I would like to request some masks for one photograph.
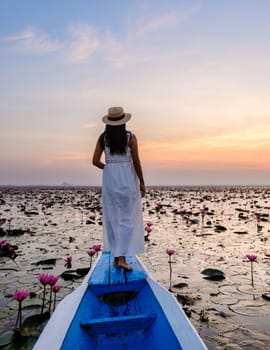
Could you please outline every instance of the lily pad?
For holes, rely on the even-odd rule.
[[[76,270],[66,270],[68,271],[64,271],[61,275],[61,277],[65,280],[73,280],[71,281],[78,279],[82,277],[82,275],[79,275]]]
[[[223,232],[227,230],[228,229],[224,226],[220,225],[215,225],[215,232]]]
[[[0,346],[1,348],[8,345],[12,342],[13,334],[13,332],[12,331],[8,331],[4,333],[0,336]]]
[[[22,309],[26,309],[24,310],[30,309],[28,310],[35,309],[40,309],[41,305],[42,305],[42,301],[39,299],[35,298],[31,299],[32,298],[26,298],[22,303]],[[8,307],[13,310],[17,310],[18,308],[18,302],[15,300],[13,299],[12,298],[8,304]]]
[[[205,279],[214,280],[222,280],[226,277],[225,276],[224,272],[220,271],[221,270],[211,268],[207,268],[202,271],[201,274],[206,275]]]
[[[188,287],[188,284],[183,282],[181,282],[172,286],[175,288],[181,288]]]
[[[46,312],[42,314],[37,314],[30,316],[23,321],[21,329],[21,334],[24,336],[36,335],[38,329],[40,325],[50,317],[49,312]]]
[[[89,267],[87,268],[80,268],[76,269],[77,274],[81,276],[84,276],[89,272],[90,268]]]
[[[237,314],[239,314],[245,316],[250,316],[255,317],[264,316],[268,314],[268,312],[263,301],[251,300],[241,300],[235,305],[230,305],[228,306],[230,310]]]
[[[35,263],[35,265],[54,265],[56,264],[56,260],[55,258],[51,258],[49,259],[41,260]]]
[[[238,298],[227,295],[215,295],[217,296],[212,296],[210,297],[210,301],[216,304],[225,305],[232,305],[237,304],[238,300],[239,300]]]
[[[262,296],[263,299],[270,301],[270,292],[266,292],[268,293],[263,293]]]
[[[248,234],[248,232],[246,231],[234,231],[235,234],[242,235]]]

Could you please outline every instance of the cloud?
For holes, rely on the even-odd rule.
[[[61,50],[63,46],[58,40],[52,39],[47,35],[38,29],[31,27],[15,35],[9,36],[5,38],[5,41],[12,42],[16,42],[16,49],[21,52],[31,54],[38,54],[54,52]]]
[[[149,36],[154,38],[161,33],[165,33],[167,40],[172,41],[171,35],[165,32],[167,31],[176,33],[175,27],[178,27],[191,16],[201,8],[198,6],[192,6],[187,8],[152,14],[148,16],[140,14],[135,16],[135,20],[129,22],[129,28],[126,28],[126,36],[120,41],[115,38],[109,30],[106,35],[102,40],[102,48],[104,49],[106,58],[109,64],[116,68],[122,68],[128,66],[134,66],[137,64],[143,64],[160,60],[164,61],[173,59],[178,53],[166,51],[162,45],[164,38],[160,40],[155,50],[149,50],[149,40]]]
[[[50,36],[39,29],[30,27],[17,34],[8,36],[4,38],[4,41],[11,43],[15,43],[15,49],[20,52],[27,54],[40,54],[54,52],[60,52],[64,58],[65,62],[73,64],[86,62],[100,46],[100,40],[98,37],[96,29],[87,23],[78,23],[67,28],[68,37],[64,40],[52,39]]]
[[[100,40],[97,33],[96,29],[90,25],[85,23],[80,23],[82,24],[78,24],[70,26],[68,30],[71,36],[70,42],[67,46],[65,56],[68,63],[82,63],[87,61],[92,55],[100,46]]]
[[[97,126],[97,124],[93,123],[88,123],[84,125],[83,124],[83,128],[88,129],[96,128]]]
[[[157,163],[157,164],[164,163],[172,165],[175,164],[181,164],[184,166],[191,165],[198,166],[202,164],[209,166],[211,165],[215,166],[218,164],[227,167],[233,164],[238,167],[242,167],[247,166],[255,168],[269,169],[268,157],[270,150],[270,143],[269,138],[270,130],[270,126],[266,127],[266,125],[248,126],[235,129],[224,129],[224,131],[211,131],[202,135],[198,134],[188,135],[185,138],[159,141],[160,140],[147,140],[140,146],[143,161]]]
[[[193,6],[188,8],[175,10],[148,16],[142,15],[137,16],[135,20],[132,21],[130,29],[126,28],[126,35],[120,39],[114,35],[109,27],[105,27],[100,31],[92,25],[86,22],[75,23],[67,27],[65,31],[65,38],[53,38],[48,34],[37,28],[29,27],[17,34],[6,37],[4,40],[11,43],[15,43],[15,49],[20,52],[28,54],[38,54],[54,52],[58,52],[61,58],[65,63],[72,64],[79,64],[88,62],[95,53],[106,60],[108,64],[118,68],[141,63],[149,62],[157,58],[157,53],[149,52],[147,44],[141,39],[148,34],[152,34],[165,28],[171,29],[180,24],[198,10],[199,6]],[[134,41],[138,40],[138,35],[140,39],[139,45],[134,45]],[[159,52],[163,56],[165,52]]]
[[[171,11],[150,17],[139,19],[136,26],[135,30],[135,34],[140,35],[148,33],[146,32],[151,32],[162,29],[166,27],[172,27],[178,25],[182,23],[195,13],[201,7],[197,6],[192,6],[188,8],[184,9],[179,9]]]

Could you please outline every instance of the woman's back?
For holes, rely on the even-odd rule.
[[[121,154],[117,153],[112,154],[110,151],[110,149],[109,145],[106,145],[106,136],[104,136],[104,149],[106,164],[112,163],[125,162],[131,162],[131,150],[129,146],[128,145],[130,140],[131,134],[130,132],[127,132],[127,144],[126,149],[125,147],[126,152],[125,154]]]

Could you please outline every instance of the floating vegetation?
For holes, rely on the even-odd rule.
[[[244,348],[243,338],[251,344],[263,343],[265,348],[270,348],[270,328],[268,320],[270,311],[269,279],[269,257],[268,240],[270,229],[269,215],[270,201],[270,187],[154,187],[148,188],[146,196],[143,200],[144,218],[146,224],[145,237],[146,252],[140,257],[154,278],[164,286],[168,286],[168,256],[164,253],[168,247],[172,247],[178,252],[172,258],[173,279],[180,278],[172,287],[179,301],[204,340],[210,348],[215,349],[217,344],[229,345],[233,348],[240,344]],[[30,350],[47,321],[50,306],[51,313],[59,301],[81,284],[83,278],[89,271],[91,257],[85,252],[102,243],[102,213],[100,188],[76,187],[78,188],[4,188],[0,189],[0,277],[0,345],[10,350],[26,349]],[[18,302],[11,297],[16,290],[27,289],[31,295],[22,302],[22,323],[23,335],[13,330],[17,318]],[[59,278],[54,286],[47,285],[42,314],[43,287],[36,278],[41,274],[46,272]],[[252,287],[251,262],[244,256],[248,251],[260,258],[254,267],[254,278]],[[106,297],[109,303],[121,302],[128,296]],[[188,283],[184,283],[182,279],[188,279]],[[6,248],[1,247],[6,242]]]

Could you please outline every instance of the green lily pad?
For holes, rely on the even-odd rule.
[[[8,331],[4,333],[0,336],[0,347],[3,347],[9,345],[12,341],[13,336],[13,332],[12,331]]]
[[[263,299],[270,301],[270,292],[266,292],[268,293],[263,293],[262,296]]]
[[[202,271],[201,274],[206,275],[205,279],[214,280],[221,280],[225,278],[225,273],[217,269],[207,268]]]
[[[88,275],[86,274],[89,272],[90,268],[89,267],[87,268],[80,268],[76,269],[77,274],[81,275],[82,276]]]
[[[37,298],[27,298],[29,299],[25,299],[22,303],[22,309],[33,309],[40,308],[42,304],[42,300]],[[8,304],[8,306],[10,309],[17,310],[18,308],[18,303],[16,300],[12,299]]]
[[[172,286],[175,288],[181,288],[188,287],[188,284],[183,282],[181,284],[181,282]]]
[[[65,280],[73,280],[71,281],[78,279],[82,277],[82,275],[80,275],[75,271],[77,270],[66,270],[68,271],[64,271],[61,275],[61,277]]]
[[[40,325],[41,325],[50,318],[49,312],[46,312],[42,314],[37,314],[30,316],[23,321],[21,329],[21,335],[26,336],[36,335],[40,333]]]

